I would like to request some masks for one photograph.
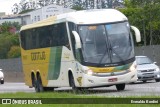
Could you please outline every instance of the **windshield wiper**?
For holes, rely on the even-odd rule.
[[[98,64],[99,65],[100,65],[107,52],[108,51],[106,47],[106,49],[105,52],[101,58]],[[111,61],[111,58],[110,59]]]
[[[114,53],[115,53],[118,58],[120,59],[123,64],[125,64],[125,62],[121,56],[113,49],[111,45],[110,44],[109,50],[110,50]],[[106,50],[99,62],[98,65],[100,65],[108,50],[106,48]],[[111,57],[113,56],[109,55],[111,56],[109,57],[112,63],[112,58]]]
[[[123,64],[125,64],[125,62],[121,56],[114,50],[110,42],[110,40],[108,40],[109,47],[108,45],[109,49],[110,51],[111,49],[111,51],[109,56],[111,57],[109,57],[112,64],[112,55],[111,54],[113,54],[114,52],[119,59],[120,59]],[[100,65],[103,59],[108,51],[108,49],[106,49],[105,52],[99,62],[98,65]],[[113,52],[113,53],[112,53],[112,52]]]
[[[109,48],[112,52],[116,54],[117,57],[121,60],[124,65],[125,63],[125,62],[121,56],[115,51],[111,45],[110,43],[110,48]]]

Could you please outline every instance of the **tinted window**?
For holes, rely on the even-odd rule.
[[[66,28],[66,24],[64,23],[59,24],[53,25],[41,27],[27,30],[21,32],[21,43],[22,47],[26,50],[33,49],[49,47],[58,46],[67,46],[69,49],[69,42]]]

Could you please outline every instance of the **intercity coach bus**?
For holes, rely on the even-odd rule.
[[[73,90],[78,90],[86,88],[105,87],[115,85],[117,90],[125,90],[125,83],[135,82],[137,79],[134,62],[135,61],[134,50],[134,41],[131,32],[131,28],[133,31],[137,42],[140,42],[141,39],[139,30],[135,27],[130,25],[126,16],[117,10],[113,9],[93,9],[61,14],[32,24],[26,25],[21,27],[20,35],[21,51],[22,62],[24,74],[25,84],[29,86],[35,88],[36,92],[40,92],[50,90],[54,90],[54,88],[63,87],[72,87]]]

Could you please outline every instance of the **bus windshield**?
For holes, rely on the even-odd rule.
[[[90,25],[81,25],[78,27],[79,33],[82,43],[82,53],[84,61],[84,62],[88,63],[101,64],[112,64],[121,63],[128,60],[132,58],[134,58],[134,53],[133,42],[130,31],[129,23],[127,22],[121,22],[117,23],[108,24]]]

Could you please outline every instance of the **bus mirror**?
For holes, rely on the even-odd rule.
[[[141,37],[139,29],[134,26],[131,26],[132,30],[135,32],[136,42],[141,42]]]
[[[72,31],[73,34],[75,38],[76,45],[76,49],[81,48],[81,43],[79,35],[76,31]]]

